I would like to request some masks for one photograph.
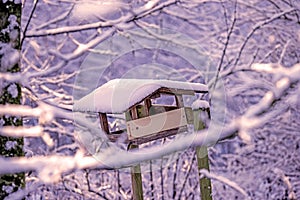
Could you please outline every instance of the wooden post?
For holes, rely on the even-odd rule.
[[[100,123],[100,125],[103,131],[104,131],[108,134],[110,133],[109,128],[107,117],[107,114],[105,113],[99,113]]]
[[[207,147],[203,146],[201,147],[197,147],[196,149],[196,153],[198,164],[199,175],[200,175],[200,171],[201,169],[205,169],[209,171],[209,161]],[[201,200],[212,200],[212,193],[211,182],[209,178],[205,177],[200,179],[200,186]],[[205,122],[200,119],[199,116],[201,114],[206,114],[207,119],[211,118],[210,117],[209,109],[196,109],[198,110],[194,110],[194,129],[197,130],[195,131],[204,129],[206,127]],[[201,112],[205,112],[206,113],[201,113]]]
[[[145,107],[144,105],[145,113],[146,114],[144,115],[149,116],[149,110],[151,106],[151,99],[150,98],[146,98],[144,102]]]
[[[176,94],[175,96],[176,100],[176,104],[178,108],[180,108],[184,107],[184,105],[183,96],[179,94]]]
[[[142,182],[141,169],[140,164],[136,164],[138,165],[131,167],[131,174],[132,188],[132,192],[133,200],[143,200],[143,193]],[[132,119],[136,119],[140,116],[138,116],[137,108],[135,106],[133,109],[132,107],[131,113]],[[138,147],[138,145],[130,144],[128,148],[129,149],[137,149]]]

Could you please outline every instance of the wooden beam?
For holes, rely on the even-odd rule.
[[[208,152],[207,147],[197,147],[196,150],[198,166],[198,170],[205,169],[209,171],[209,165]],[[205,177],[204,177],[200,179],[200,184],[201,200],[212,200],[212,194],[211,181],[209,178]]]
[[[187,126],[183,126],[181,127],[172,129],[167,131],[163,131],[147,136],[141,138],[137,138],[129,140],[128,137],[124,140],[124,143],[127,144],[133,144],[138,145],[155,140],[168,137],[174,135],[175,135],[188,132]],[[116,142],[120,136],[122,134],[128,131],[126,130],[117,130],[119,131],[110,132],[110,135],[109,133],[108,137],[111,142]]]
[[[165,88],[160,88],[158,91],[161,93],[171,94],[186,95],[192,95],[192,96],[194,95],[194,91],[192,90],[175,89]]]
[[[109,126],[107,118],[107,114],[105,113],[99,113],[100,122],[100,126],[102,130],[106,132],[108,134],[110,133],[109,128]]]
[[[136,119],[140,118],[138,116],[137,108],[135,105],[131,110],[131,116],[133,120]]]
[[[201,169],[205,169],[209,171],[209,161],[207,147],[203,146],[204,147],[197,147],[196,149],[196,153],[198,165],[199,174],[200,176],[200,171]],[[200,186],[201,200],[212,200],[212,194],[211,181],[209,178],[205,177],[204,177],[200,179]],[[200,114],[204,114],[200,112],[205,112],[206,115],[207,113],[207,118],[209,118],[210,117],[209,112],[209,110],[205,110],[197,109],[198,110],[194,110],[194,128],[196,131],[199,130],[206,128],[206,126],[205,122],[201,121],[199,117]]]
[[[177,107],[179,108],[183,108],[184,106],[183,96],[181,94],[177,94],[175,95],[176,103]]]
[[[146,114],[144,115],[149,116],[149,112],[151,105],[151,99],[150,98],[146,98],[144,102],[145,107],[144,105],[145,113]]]

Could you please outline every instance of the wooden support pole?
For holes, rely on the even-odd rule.
[[[197,147],[196,150],[197,159],[198,163],[198,170],[205,169],[209,171],[209,163],[207,147]],[[204,177],[200,179],[200,184],[201,200],[212,200],[212,195],[211,182],[209,178],[205,177]]]
[[[143,193],[142,182],[141,169],[140,164],[134,165],[136,166],[131,167],[131,174],[132,188],[132,192],[133,200],[143,200]],[[140,116],[138,116],[137,108],[135,106],[133,109],[132,107],[131,113],[132,119],[136,119]],[[130,144],[128,148],[129,149],[137,149],[138,147],[138,145]]]
[[[209,161],[207,147],[203,146],[201,147],[197,147],[196,149],[196,153],[198,164],[199,175],[200,175],[200,171],[201,169],[205,169],[209,171]],[[200,186],[201,200],[212,200],[212,194],[211,181],[208,177],[204,177],[200,179]],[[201,120],[199,116],[202,115],[206,115],[207,119],[211,118],[210,117],[209,109],[205,110],[199,109],[195,110],[194,109],[193,115],[194,113],[194,127],[195,131],[204,129],[206,127],[205,122],[206,121]]]
[[[150,113],[149,113],[151,105],[151,99],[150,98],[146,98],[144,102],[145,115],[148,116],[149,116]]]
[[[109,128],[109,126],[107,118],[107,114],[105,113],[99,113],[100,123],[101,129],[104,131],[108,134],[110,133]]]
[[[184,105],[183,96],[179,94],[175,95],[176,100],[176,104],[178,108],[180,108],[184,107]]]

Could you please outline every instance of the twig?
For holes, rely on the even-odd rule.
[[[237,4],[237,0],[235,2],[234,9],[234,13],[232,22],[229,30],[227,34],[226,41],[224,45],[224,46],[220,60],[217,70],[217,72],[214,83],[212,89],[212,91],[214,91],[217,83],[218,81],[219,75],[222,68],[223,62],[226,54],[227,48],[228,47],[231,35],[233,32],[234,27],[236,22]]]
[[[234,64],[235,67],[238,63],[244,49],[245,49],[246,45],[247,44],[249,40],[255,32],[264,26],[270,23],[284,15],[285,15],[296,10],[295,8],[291,8],[279,13],[274,15],[270,18],[262,22],[257,23],[248,34],[244,42],[241,46],[237,57]]]
[[[242,188],[236,183],[224,177],[218,175],[212,174],[214,173],[209,172],[205,169],[201,169],[200,172],[202,174],[206,177],[208,178],[217,180],[231,187],[242,194],[245,198],[246,199],[250,200],[250,198],[246,191]]]
[[[192,157],[192,159],[189,166],[188,170],[185,176],[184,181],[182,185],[178,196],[178,200],[180,200],[184,189],[187,182],[189,176],[192,169],[192,167],[194,163],[194,162],[196,159],[196,151],[194,151],[194,153]]]
[[[34,3],[34,5],[29,17],[28,21],[27,22],[23,32],[22,37],[20,44],[21,49],[23,44],[25,37],[26,39],[26,33],[32,18],[35,10],[36,10],[37,5],[39,1],[40,0],[35,0]]]

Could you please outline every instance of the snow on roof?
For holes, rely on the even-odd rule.
[[[185,82],[165,80],[139,79],[114,79],[99,87],[93,91],[76,102],[73,107],[73,111],[90,112],[113,113],[122,113],[132,106],[141,101],[146,97],[150,95],[159,89],[162,88],[178,89],[187,90],[198,92],[208,92],[208,88],[205,84]]]
[[[193,102],[191,108],[192,106],[192,110],[195,110],[203,108],[210,108],[209,102],[204,100],[197,99],[197,100]]]

